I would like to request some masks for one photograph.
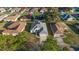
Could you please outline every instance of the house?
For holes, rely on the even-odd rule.
[[[56,23],[51,23],[50,25],[52,32],[54,36],[54,37],[63,36],[64,32],[68,30],[68,27],[62,22],[58,22]]]
[[[39,36],[40,38],[40,43],[43,43],[41,42],[46,41],[48,34],[46,23],[44,23],[40,21],[36,20],[32,25],[30,31],[31,33],[35,33],[34,34]]]
[[[17,33],[23,32],[25,30],[26,24],[25,22],[15,22],[13,23],[6,28],[8,29],[6,29],[1,33],[4,35],[10,35],[15,36],[19,34]]]

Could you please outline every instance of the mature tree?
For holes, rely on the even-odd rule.
[[[46,13],[46,19],[50,22],[58,20],[55,18],[59,17],[59,9],[56,7],[52,7],[54,8],[47,8],[48,10]]]
[[[54,40],[54,38],[50,36],[49,36],[47,40],[48,41],[45,41],[43,46],[40,48],[44,51],[57,51],[61,50],[57,44],[56,40]]]
[[[19,48],[20,44],[21,44],[20,40],[15,38],[16,37],[10,36],[6,36],[0,35],[0,50],[6,51],[7,49],[7,51],[12,50],[17,50],[15,49]]]
[[[23,32],[18,35],[14,37],[15,36],[8,35],[4,36],[6,35],[0,35],[0,50],[3,51],[12,51],[21,50],[19,51],[25,50],[29,50],[28,46],[27,48],[27,43],[29,42],[35,41],[33,40],[38,40],[35,36],[28,32]],[[34,42],[34,43],[35,43],[36,42]]]
[[[21,48],[17,49],[20,50],[33,50],[31,49],[35,46],[33,45],[39,41],[39,40],[36,36],[30,33],[25,31],[25,32],[20,33],[17,37],[18,38],[20,38],[18,39],[22,41]]]
[[[52,8],[51,7],[52,12],[52,16],[55,17],[59,16],[59,9],[56,7]]]

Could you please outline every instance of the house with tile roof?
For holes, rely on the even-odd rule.
[[[19,23],[15,22],[13,23],[9,26],[8,25],[7,29],[6,29],[1,33],[4,35],[10,35],[15,36],[19,34],[19,33],[24,31],[26,26],[26,23],[24,22],[17,22]],[[15,28],[15,29],[14,30],[14,28]]]
[[[59,36],[63,36],[64,32],[68,31],[68,27],[62,22],[59,22],[55,23],[51,23],[50,25],[52,32],[54,36],[55,37]]]

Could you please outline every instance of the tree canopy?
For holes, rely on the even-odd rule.
[[[16,51],[16,50],[21,50],[22,51],[22,50],[29,50],[29,48],[28,49],[26,45],[28,41],[30,42],[30,41],[37,40],[37,38],[33,35],[31,33],[28,32],[22,32],[22,33],[20,33],[20,34],[14,37],[14,36],[11,36],[11,35],[0,35],[0,49],[1,51]],[[31,40],[29,41],[29,40]]]
[[[56,40],[54,40],[54,38],[50,36],[49,36],[47,40],[48,41],[45,41],[43,46],[40,48],[44,51],[60,51],[61,50],[57,44]]]

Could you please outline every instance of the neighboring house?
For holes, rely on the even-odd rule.
[[[35,34],[39,36],[40,38],[40,43],[44,41],[46,41],[48,34],[46,23],[41,22],[37,20],[32,24],[30,31],[30,32]]]
[[[51,23],[50,25],[52,32],[54,36],[54,37],[63,36],[64,32],[68,30],[67,26],[62,22],[58,22],[55,24]]]
[[[19,34],[17,33],[23,32],[25,30],[26,24],[25,22],[15,22],[13,23],[7,27],[8,28],[1,33],[4,35],[10,35],[15,36]],[[15,29],[14,30],[14,28],[15,28]]]

